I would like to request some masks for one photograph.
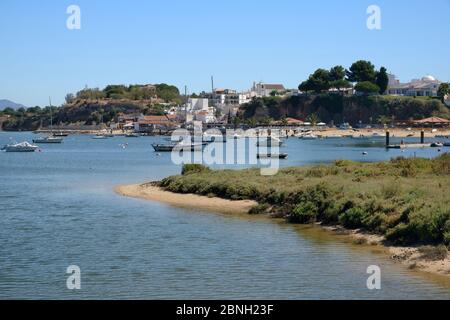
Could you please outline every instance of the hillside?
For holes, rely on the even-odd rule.
[[[3,110],[7,108],[11,108],[16,110],[22,108],[26,108],[24,105],[17,103],[14,102],[6,99],[0,99],[0,110]]]
[[[318,120],[328,123],[332,121],[336,124],[344,122],[349,122],[355,124],[361,121],[364,123],[377,123],[388,122],[394,120],[402,120],[419,119],[432,116],[439,116],[445,118],[450,118],[450,111],[442,102],[436,99],[377,95],[371,96],[362,95],[344,96],[337,94],[318,94],[320,95],[294,96],[284,99],[277,97],[271,97],[255,99],[251,102],[242,106],[240,112],[240,116],[245,120],[254,119],[260,121],[268,118],[279,120],[285,117],[290,117],[302,119],[306,119],[312,114],[316,115]]]
[[[37,130],[40,126],[47,127],[50,123],[50,116],[52,113],[54,125],[68,125],[77,127],[86,126],[97,125],[102,122],[107,124],[113,121],[117,120],[117,116],[121,113],[129,114],[136,113],[147,115],[161,115],[164,111],[164,105],[176,105],[182,102],[179,91],[175,86],[164,84],[157,84],[155,85],[132,85],[128,86],[120,85],[110,85],[101,90],[97,88],[86,88],[74,94],[68,94],[66,97],[66,103],[60,107],[35,107],[22,110],[8,110],[0,112],[0,116],[5,115],[10,116],[7,120],[3,122],[2,129],[11,131],[20,130]]]

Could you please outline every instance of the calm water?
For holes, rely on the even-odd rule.
[[[265,299],[408,298],[450,298],[449,286],[432,278],[411,272],[391,262],[385,256],[348,243],[344,240],[316,229],[301,227],[243,216],[237,217],[174,208],[162,204],[120,197],[113,192],[114,185],[155,180],[180,172],[180,168],[172,164],[169,155],[156,156],[149,145],[161,139],[145,137],[134,139],[118,137],[107,140],[94,140],[87,136],[71,136],[61,145],[45,146],[42,152],[30,154],[0,153],[0,183],[1,217],[0,240],[0,299],[22,298],[31,299],[108,299]],[[397,150],[387,151],[379,147],[383,142],[346,140],[306,141],[291,138],[284,149],[291,156],[282,165],[299,165],[343,159],[367,161],[382,160],[400,155],[414,156],[414,149],[402,153]],[[375,292],[366,289],[366,270],[369,265],[379,265],[382,269],[382,290]],[[79,265],[82,272],[82,290],[75,292],[66,289],[66,268],[70,265]],[[17,141],[30,140],[35,136],[29,133],[0,133],[0,145],[4,145],[12,138]],[[417,156],[436,156],[437,150],[415,150]],[[118,146],[122,143],[130,143],[126,150]],[[367,151],[369,156],[363,156],[362,151]]]

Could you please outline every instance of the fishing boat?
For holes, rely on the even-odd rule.
[[[286,153],[281,153],[279,154],[257,154],[257,158],[260,159],[268,159],[266,158],[275,159],[286,159],[288,158],[288,154]]]
[[[26,141],[21,143],[11,144],[6,145],[0,150],[3,150],[7,152],[34,152],[39,149],[39,147],[35,145],[30,144],[30,143]]]

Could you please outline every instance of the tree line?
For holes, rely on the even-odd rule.
[[[119,100],[124,99],[137,101],[140,100],[160,99],[166,102],[180,103],[181,101],[179,89],[177,87],[162,83],[164,84],[148,85],[131,85],[127,86],[123,85],[108,85],[102,91],[98,88],[86,88],[77,92],[75,95],[71,93],[67,94],[65,100],[67,104],[71,104],[77,101],[84,100],[95,100],[106,99]]]
[[[319,93],[325,92],[334,89],[342,93],[347,89],[353,88],[354,83],[354,89],[359,93],[368,95],[371,94],[384,94],[388,87],[389,80],[386,67],[381,67],[378,71],[370,61],[360,60],[351,65],[351,66],[347,71],[343,66],[339,65],[327,70],[322,68],[318,69],[299,85],[299,90],[306,93],[310,92]]]

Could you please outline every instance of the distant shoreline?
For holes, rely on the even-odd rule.
[[[421,131],[424,130],[425,134],[425,138],[432,138],[439,139],[440,136],[450,138],[450,128],[441,128],[434,132],[429,128],[412,128],[409,130],[402,128],[378,129],[359,129],[341,130],[337,128],[306,128],[303,130],[309,130],[320,138],[343,138],[347,137],[360,138],[381,138],[385,137],[386,131],[389,131],[391,138],[415,138],[420,139]],[[88,135],[92,135],[104,133],[109,130],[105,129],[97,130],[85,130],[63,129],[55,129],[52,131],[57,133],[62,132],[75,135],[77,134]],[[2,132],[30,132],[38,134],[46,134],[51,133],[51,130],[43,129],[42,130],[32,131],[7,131],[3,130]],[[115,130],[111,133],[116,136],[124,135],[127,133],[120,130]],[[258,129],[264,132],[269,129],[274,130],[274,128],[268,127],[259,127]],[[287,130],[292,133],[294,129],[292,128],[282,128],[283,133]],[[297,138],[294,136],[290,136],[290,138]]]

